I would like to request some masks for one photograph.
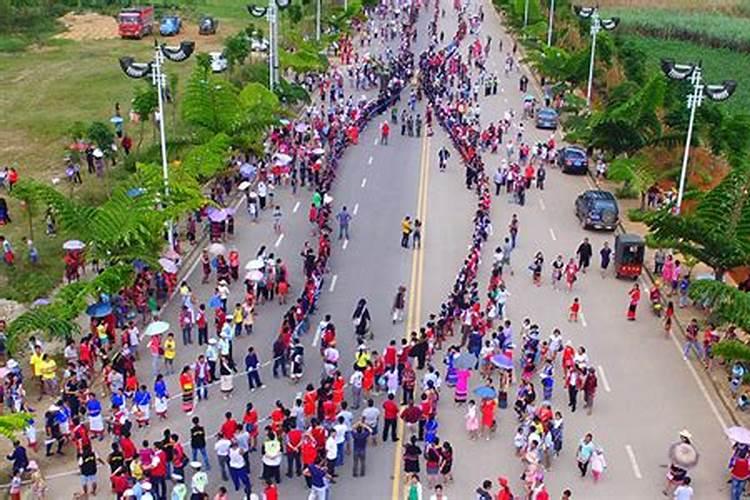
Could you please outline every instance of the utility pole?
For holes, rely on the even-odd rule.
[[[576,6],[574,9],[577,15],[582,18],[591,18],[591,27],[590,31],[592,38],[589,73],[588,79],[586,103],[590,109],[594,70],[596,42],[597,35],[602,29],[610,31],[616,28],[619,23],[619,18],[617,17],[606,19],[601,18],[597,7],[582,7]]]
[[[136,63],[132,57],[123,57],[119,59],[121,68],[128,77],[139,79],[150,76],[152,83],[157,89],[160,146],[163,180],[164,190],[162,199],[166,200],[169,196],[169,175],[166,142],[164,100],[164,93],[166,86],[166,75],[162,72],[162,67],[165,61],[180,62],[187,60],[194,51],[195,43],[191,41],[182,41],[178,47],[171,47],[160,45],[155,39],[154,46],[154,56],[152,61],[145,63]],[[173,223],[170,219],[167,224],[169,248],[174,249],[174,238]]]
[[[555,4],[555,0],[551,0],[548,26],[547,41],[547,46],[550,47],[552,43],[553,29],[554,16]]]
[[[693,87],[687,97],[687,106],[690,111],[687,134],[681,167],[677,198],[673,213],[680,214],[687,177],[687,169],[696,111],[707,97],[711,100],[719,102],[728,99],[736,89],[737,83],[733,80],[726,80],[720,85],[704,85],[702,78],[702,69],[701,64],[677,64],[671,59],[662,59],[661,64],[662,70],[668,78],[675,80],[688,80]]]

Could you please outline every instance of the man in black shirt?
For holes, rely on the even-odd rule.
[[[124,465],[124,456],[120,448],[119,443],[115,442],[111,444],[112,451],[108,457],[108,462],[110,470],[113,475],[118,469]]]
[[[86,445],[82,450],[78,460],[80,472],[80,479],[84,498],[88,498],[89,490],[92,496],[96,496],[97,490],[97,484],[96,480],[97,476],[97,462],[105,463],[95,454],[90,445]]]
[[[192,426],[190,433],[191,438],[190,438],[192,454],[192,461],[196,461],[199,453],[201,455],[206,471],[210,471],[210,465],[206,449],[206,438],[205,429],[200,424],[199,417],[192,417],[193,428]]]

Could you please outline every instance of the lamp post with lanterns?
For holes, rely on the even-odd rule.
[[[269,0],[267,6],[247,5],[248,12],[254,17],[259,18],[266,17],[269,24],[269,43],[268,54],[269,76],[269,88],[272,92],[279,83],[278,33],[278,15],[279,11],[287,8],[290,4],[290,0]]]
[[[675,214],[680,213],[686,182],[688,161],[696,111],[702,104],[705,98],[718,102],[724,101],[730,98],[735,91],[738,83],[733,80],[725,80],[720,84],[708,85],[703,83],[703,79],[701,63],[695,64],[678,64],[672,59],[665,58],[661,60],[661,69],[669,79],[680,81],[688,80],[693,87],[687,96],[687,106],[690,111],[687,134],[680,175],[677,199],[674,209]]]
[[[605,18],[601,18],[597,7],[588,7],[574,6],[575,13],[580,17],[586,19],[591,19],[591,26],[590,31],[592,38],[589,72],[586,99],[587,107],[590,107],[594,71],[594,67],[596,44],[597,35],[602,29],[610,31],[615,29],[619,23],[619,17]]]
[[[152,84],[157,88],[159,121],[159,130],[162,168],[164,187],[164,199],[169,197],[169,176],[166,143],[164,101],[164,90],[166,86],[166,76],[161,69],[166,60],[174,62],[183,62],[191,56],[195,48],[195,43],[191,41],[182,41],[178,47],[172,47],[160,44],[155,39],[154,46],[154,55],[153,60],[145,63],[137,63],[133,57],[128,56],[119,58],[119,63],[122,70],[128,77],[136,79],[151,77]],[[167,223],[168,239],[170,249],[174,249],[174,239],[173,224],[171,220]]]

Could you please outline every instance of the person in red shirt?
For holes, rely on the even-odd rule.
[[[285,434],[285,451],[287,459],[287,477],[293,477],[293,469],[297,476],[302,475],[301,454],[302,443],[304,434],[302,430],[288,426],[287,426]]]
[[[120,467],[111,474],[110,479],[113,491],[118,499],[123,497],[123,495],[130,486],[129,477],[125,473],[123,467]]]
[[[136,455],[138,450],[130,437],[129,431],[124,431],[122,436],[119,441],[121,451],[123,455],[125,465],[129,467],[130,464]]]
[[[490,435],[493,431],[495,427],[495,414],[496,402],[494,398],[486,398],[482,400],[481,407],[481,416],[482,430],[487,440],[490,440]]]
[[[245,413],[243,417],[243,423],[250,436],[250,443],[251,451],[254,451],[257,447],[257,438],[259,433],[258,424],[258,414],[254,407],[253,403],[247,403]]]
[[[323,413],[325,422],[329,427],[335,425],[336,417],[338,411],[337,406],[332,397],[323,402]]]
[[[167,477],[167,464],[168,460],[166,452],[164,451],[162,443],[158,442],[155,443],[156,451],[155,456],[157,460],[153,461],[153,466],[150,470],[150,481],[153,487],[155,498],[166,498],[167,492],[166,475]]]
[[[327,432],[325,428],[321,426],[316,418],[311,419],[311,425],[310,434],[314,440],[317,450],[323,450],[325,447],[325,443],[327,436]]]
[[[384,426],[382,439],[383,438],[384,443],[387,439],[390,430],[391,439],[393,442],[397,442],[398,438],[396,434],[397,428],[397,422],[399,414],[399,406],[395,401],[395,397],[393,394],[389,394],[387,399],[383,404]]]
[[[285,409],[283,405],[279,399],[275,403],[275,407],[270,416],[271,423],[271,427],[274,433],[278,435],[282,427],[282,424],[285,417]]]
[[[220,426],[219,434],[223,437],[227,439],[232,440],[238,428],[238,424],[232,417],[232,412],[225,412],[225,422]]]
[[[389,344],[386,348],[384,352],[383,358],[386,370],[392,367],[396,365],[397,359],[397,348],[395,340],[391,340]]]
[[[317,392],[315,388],[312,384],[308,384],[306,391],[303,398],[303,410],[305,418],[308,422],[314,417],[316,413],[317,401]]]
[[[264,500],[279,500],[278,492],[278,488],[276,484],[270,479],[266,479],[266,485],[264,489]]]

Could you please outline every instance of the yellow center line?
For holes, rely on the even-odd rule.
[[[426,224],[427,193],[429,173],[429,140],[426,134],[422,138],[418,190],[417,211],[414,219],[419,219],[422,224],[421,231],[421,239],[419,248],[413,250],[411,276],[408,292],[408,315],[405,322],[404,336],[408,339],[411,332],[417,329],[420,321],[421,311],[424,253],[422,249]],[[392,500],[398,500],[401,486],[401,455],[404,436],[404,424],[400,418],[398,422],[397,433],[399,440],[394,449],[394,454],[392,492]]]

